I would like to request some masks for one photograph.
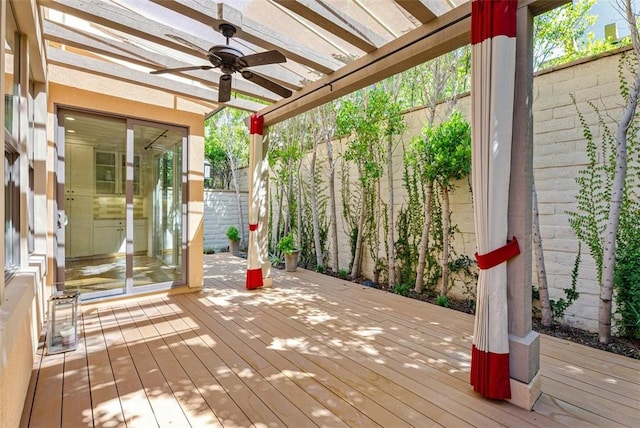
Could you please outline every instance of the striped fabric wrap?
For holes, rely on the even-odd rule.
[[[257,230],[259,221],[258,214],[260,209],[259,200],[259,182],[254,182],[251,186],[250,193],[249,222],[249,234],[247,256],[247,265],[246,288],[250,290],[263,287],[262,263],[260,259],[260,250]],[[253,168],[253,174],[254,180],[258,180],[260,176],[260,165],[261,151],[259,152],[260,156],[255,153],[262,145],[263,139],[264,117],[254,114],[250,118],[250,150],[254,152],[252,155],[253,163],[249,166]]]
[[[474,211],[478,253],[482,255],[489,254],[504,246],[507,241],[507,222],[511,151],[515,70],[517,0],[473,0],[471,20],[472,25],[472,183],[474,198]],[[487,398],[496,399],[511,399],[509,368],[509,354],[506,262],[480,270],[477,288],[477,297],[471,365],[471,383],[476,391]]]

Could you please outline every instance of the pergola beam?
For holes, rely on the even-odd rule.
[[[429,22],[447,12],[451,9],[443,0],[394,0],[395,2],[419,21],[424,24]]]
[[[385,44],[385,40],[377,34],[360,24],[355,20],[343,12],[335,10],[327,3],[308,0],[272,0],[276,3],[288,9],[292,12],[304,18],[363,51],[368,53]]]
[[[222,23],[228,23],[237,28],[236,37],[243,40],[269,50],[278,50],[291,60],[325,74],[329,74],[344,66],[342,62],[313,51],[296,43],[290,36],[283,33],[277,33],[261,24],[244,17],[241,12],[226,4],[212,2],[208,0],[152,0],[153,2],[180,13],[185,16],[212,27],[217,30]]]
[[[166,79],[143,72],[134,70],[125,66],[54,48],[48,47],[47,52],[48,63],[57,65],[67,68],[78,70],[113,79],[167,92],[179,96],[209,103],[215,102],[218,98],[218,92],[212,90]],[[252,112],[264,106],[254,102],[237,98],[225,103],[230,107]]]
[[[205,52],[212,43],[181,31],[175,28],[142,17],[138,17],[132,12],[101,0],[39,0],[42,6],[66,13],[96,24],[122,32],[187,54],[196,56],[201,55],[205,61],[204,55],[187,45],[176,41],[172,36],[176,36],[195,46],[199,46]],[[266,65],[260,67],[259,74],[295,90],[299,89],[301,85],[301,76],[276,65]]]
[[[94,34],[85,33],[48,20],[43,20],[43,34],[45,39],[90,52],[105,55],[128,62],[152,69],[165,68],[173,68],[194,65],[185,63],[164,55],[147,50],[130,43],[119,43],[107,38]],[[276,101],[276,96],[272,93],[239,77],[233,81],[233,90],[237,92],[263,100],[271,102]],[[217,88],[220,73],[214,70],[204,71],[189,71],[173,74]],[[206,78],[202,75],[215,76],[216,80]]]
[[[468,2],[387,44],[373,52],[347,65],[334,73],[308,85],[288,99],[281,100],[259,111],[265,118],[265,126],[274,124],[350,93],[444,54],[469,43],[470,39],[470,19],[471,3]]]

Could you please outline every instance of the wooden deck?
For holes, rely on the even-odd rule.
[[[468,381],[473,316],[306,271],[291,273],[274,270],[274,288],[255,291],[244,290],[245,260],[222,254],[205,257],[205,289],[200,293],[130,299],[82,305],[82,342],[76,351],[39,358],[34,369],[21,425],[26,427],[135,426],[313,427],[350,427],[515,426],[635,426],[640,418],[640,361],[542,336],[541,372],[544,394],[530,413],[508,403],[484,400],[472,391]]]

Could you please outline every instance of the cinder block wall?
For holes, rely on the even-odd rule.
[[[235,226],[242,234],[242,229],[239,221],[237,200],[235,191],[227,191],[205,190],[204,201],[204,250],[212,249],[216,252],[227,251],[228,245],[228,241],[226,234],[228,227]],[[245,190],[240,193],[244,227],[244,236],[246,241],[248,235],[248,194]]]
[[[602,131],[597,124],[597,116],[587,103],[592,102],[598,107],[608,127],[615,133],[615,120],[620,119],[624,102],[620,94],[618,68],[620,57],[619,53],[580,61],[555,69],[540,73],[534,80],[534,175],[538,196],[542,240],[551,299],[564,297],[563,289],[571,286],[571,274],[577,254],[578,241],[569,224],[567,212],[575,210],[578,187],[575,180],[579,171],[587,166],[586,143],[577,113],[578,109],[583,114],[596,141],[601,143]],[[565,320],[567,324],[593,331],[597,330],[599,291],[596,266],[587,246],[582,244],[582,258],[576,287],[581,296],[566,312]],[[575,96],[575,105],[570,95]]]

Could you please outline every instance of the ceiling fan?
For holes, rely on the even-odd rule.
[[[219,93],[218,102],[230,101],[232,85],[232,73],[240,72],[242,77],[268,90],[286,98],[292,96],[292,91],[247,69],[249,67],[272,64],[285,63],[286,59],[282,53],[276,50],[272,50],[249,55],[245,55],[237,49],[229,45],[229,39],[235,35],[236,29],[232,24],[221,23],[218,30],[226,37],[226,45],[214,45],[207,51],[181,38],[173,36],[172,37],[183,43],[202,51],[212,65],[191,66],[156,70],[149,73],[154,74],[159,74],[193,70],[208,70],[219,68],[222,73],[219,82]]]

